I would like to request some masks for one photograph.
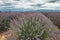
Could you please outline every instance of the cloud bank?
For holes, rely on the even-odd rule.
[[[26,11],[39,10],[43,9],[43,10],[47,9],[45,10],[60,10],[60,0],[0,0],[0,11]]]

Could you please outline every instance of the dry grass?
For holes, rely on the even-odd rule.
[[[9,40],[7,38],[11,37],[12,30],[8,30],[8,31],[0,34],[0,40]]]

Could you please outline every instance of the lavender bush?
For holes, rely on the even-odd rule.
[[[22,19],[22,21],[21,19],[19,24],[17,23],[15,24],[16,28],[15,27],[16,33],[15,37],[14,35],[15,38],[11,40],[46,40],[47,37],[49,32],[49,28],[47,26],[45,22],[43,22],[43,20],[38,16],[31,17],[33,16],[29,17],[27,17]]]
[[[10,27],[9,22],[10,24],[10,19],[9,21],[8,17],[0,16],[0,33],[7,31]]]
[[[0,33],[2,33],[8,30],[9,30],[11,25],[10,26],[11,20],[16,19],[17,19],[17,16],[15,15],[11,15],[9,16],[4,14],[3,16],[1,13],[0,18]]]

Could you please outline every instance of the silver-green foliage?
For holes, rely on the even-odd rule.
[[[37,16],[33,17],[28,17],[24,19],[22,19],[21,23],[16,27],[18,27],[17,34],[17,38],[16,36],[17,39],[15,40],[39,40],[37,39],[42,40],[46,40],[47,36],[48,36],[49,30],[46,24],[42,19],[43,18],[38,17],[40,16]]]

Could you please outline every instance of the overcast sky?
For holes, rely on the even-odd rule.
[[[30,9],[35,10],[43,9],[54,10],[60,10],[60,0],[0,0],[0,10],[4,9],[2,10],[6,9],[11,10],[15,9],[13,10],[17,9],[15,10],[20,9],[24,9],[22,10],[26,9]]]

